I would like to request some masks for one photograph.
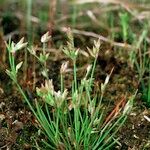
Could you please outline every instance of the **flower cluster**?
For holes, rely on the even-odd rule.
[[[24,37],[22,38],[21,39],[18,43],[14,43],[13,40],[10,45],[6,43],[6,45],[9,51],[13,54],[15,54],[15,52],[21,49],[26,47],[28,43],[26,41],[24,44]]]
[[[45,85],[42,84],[40,88],[37,87],[36,89],[37,95],[41,97],[43,100],[44,101],[50,105],[52,106],[57,105],[55,106],[60,107],[64,101],[67,97],[68,93],[67,89],[64,90],[63,93],[59,91],[56,92],[54,89],[53,83],[52,80],[45,80]]]

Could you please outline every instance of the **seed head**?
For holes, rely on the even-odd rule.
[[[42,43],[46,43],[50,40],[51,36],[49,36],[49,32],[47,32],[41,37],[41,41]]]

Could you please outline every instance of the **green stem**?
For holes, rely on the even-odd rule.
[[[36,113],[28,99],[20,86],[17,82],[14,83],[17,85],[19,92],[20,92],[27,103],[29,107],[35,116],[38,120],[39,122],[40,119]]]
[[[61,93],[63,93],[64,89],[64,81],[62,73],[60,77],[61,77]]]
[[[60,118],[59,120],[60,116],[60,112],[59,108],[58,108],[56,116],[56,133],[55,138],[59,145],[58,135],[59,131],[59,122]]]
[[[92,83],[93,75],[94,77],[94,72],[96,67],[97,57],[96,57],[94,61],[94,63],[92,69],[90,80],[90,84],[89,87],[91,87]]]
[[[72,25],[74,29],[76,25],[77,12],[77,6],[75,5],[74,4],[73,9],[72,21]]]
[[[73,64],[74,68],[73,71],[74,69],[74,80],[75,92],[77,91],[77,81],[76,68],[76,60],[77,59],[73,60]]]
[[[27,5],[26,3],[27,7],[27,24],[28,38],[29,43],[30,41],[29,45],[31,44],[32,38],[31,36],[32,34],[31,30],[32,32],[31,27],[31,23],[32,9],[32,0],[27,0]]]

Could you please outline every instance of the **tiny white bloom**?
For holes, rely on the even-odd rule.
[[[52,79],[50,80],[45,80],[45,88],[48,90],[46,91],[51,91],[52,95],[54,93],[54,89],[53,80]]]
[[[123,115],[128,114],[131,110],[133,106],[133,104],[132,99],[128,101],[125,106],[123,111]]]
[[[100,39],[96,40],[98,41],[94,41],[94,45],[97,50],[98,51],[99,51],[101,43],[100,44]]]
[[[107,75],[106,79],[105,80],[104,85],[107,85],[109,81],[110,77],[110,75]]]
[[[51,36],[49,36],[49,32],[46,32],[41,38],[41,42],[44,43],[48,42],[50,40]]]
[[[61,91],[55,92],[54,91],[55,100],[57,107],[60,107],[65,99],[67,98],[68,92],[66,88],[62,94]]]
[[[61,66],[60,73],[63,74],[67,72],[67,68],[68,68],[69,61],[64,62]]]
[[[27,43],[22,43],[24,42],[24,38],[22,38],[19,42],[15,44],[12,40],[11,44],[8,44],[6,41],[6,45],[7,47],[9,52],[13,54],[15,54],[15,52],[27,46],[28,43],[26,42]]]
[[[91,70],[92,66],[93,65],[89,64],[86,69],[86,74],[84,78],[84,80],[87,78]]]
[[[27,43],[23,43],[24,41],[24,37],[22,38],[21,39],[18,43],[15,44],[12,40],[11,47],[11,52],[14,53],[18,50],[19,50],[27,46],[28,43],[26,42]]]
[[[75,50],[75,56],[77,56],[79,52],[79,49]]]
[[[18,71],[21,67],[23,63],[23,61],[22,61],[16,65],[16,74]]]

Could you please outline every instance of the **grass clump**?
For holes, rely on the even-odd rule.
[[[16,44],[10,41],[7,45],[7,48],[9,55],[10,70],[6,70],[6,72],[14,82],[17,86],[19,91],[22,95],[25,101],[26,101],[37,120],[42,136],[43,137],[41,141],[45,144],[45,149],[74,149],[79,150],[84,149],[101,150],[110,149],[113,144],[117,142],[115,135],[121,126],[125,121],[129,112],[132,107],[134,96],[121,108],[118,105],[114,110],[109,117],[105,118],[105,111],[102,105],[102,101],[104,96],[105,90],[109,81],[112,72],[106,76],[105,82],[100,85],[100,91],[95,94],[93,91],[94,83],[94,72],[96,65],[98,55],[100,48],[100,41],[95,41],[94,44],[93,49],[88,49],[89,52],[94,59],[93,64],[89,64],[86,70],[85,76],[79,81],[77,79],[77,68],[76,64],[79,50],[74,47],[74,43],[72,34],[70,29],[68,32],[68,41],[67,46],[63,47],[63,52],[71,59],[73,66],[73,78],[71,90],[66,89],[64,79],[65,75],[67,72],[69,63],[68,61],[63,63],[60,69],[60,84],[61,86],[59,91],[55,91],[52,80],[48,76],[48,71],[46,63],[50,54],[44,50],[50,38],[49,34],[47,33],[42,36],[41,41],[43,44],[43,50],[38,56],[33,48],[29,48],[29,52],[36,57],[43,68],[43,73],[45,80],[41,87],[36,87],[36,98],[32,102],[25,93],[19,82],[17,78],[18,70],[20,69],[23,62],[21,62],[16,65],[16,58],[15,56],[17,51],[23,48],[27,45],[22,39]]]

